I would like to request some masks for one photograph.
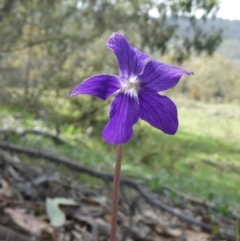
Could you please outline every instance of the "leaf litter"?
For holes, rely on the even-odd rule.
[[[83,240],[96,241],[109,241],[111,216],[111,205],[112,191],[110,183],[106,182],[107,185],[91,187],[78,182],[74,177],[70,178],[61,173],[41,165],[27,164],[14,154],[0,149],[0,240],[35,241],[47,240],[52,241],[79,241]],[[193,224],[184,222],[175,216],[161,210],[147,203],[136,191],[130,190],[130,187],[122,187],[118,215],[118,241],[190,241],[225,240],[235,240],[235,220],[226,218],[220,219],[215,224],[214,232],[210,233],[203,229]],[[187,202],[179,206],[174,206],[170,196],[163,194],[154,194],[154,197],[165,204],[170,205],[175,212],[182,212],[201,221],[211,221],[207,206],[205,205]],[[220,235],[220,226],[233,235]]]

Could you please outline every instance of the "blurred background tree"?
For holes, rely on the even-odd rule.
[[[55,123],[57,127],[62,123],[74,122],[84,124],[95,122],[105,104],[90,97],[67,99],[70,91],[73,87],[87,77],[99,72],[117,73],[117,66],[113,55],[107,49],[105,43],[112,32],[121,31],[134,45],[151,54],[158,59],[163,56],[167,56],[168,62],[176,62],[181,63],[192,56],[196,57],[200,55],[212,55],[222,41],[222,32],[218,25],[206,25],[206,22],[215,17],[219,6],[219,0],[168,0],[164,1],[148,0],[133,0],[129,1],[123,0],[105,0],[101,1],[91,0],[51,0],[47,1],[37,0],[0,0],[0,94],[1,102],[27,111],[31,111],[49,123]],[[196,60],[188,62],[187,69],[193,70],[197,69],[201,74],[196,77],[196,81],[189,83],[183,82],[174,92],[186,94],[195,99],[209,101],[213,99],[231,100],[237,97],[238,93],[229,96],[227,91],[236,84],[237,75],[228,76],[227,70],[233,68],[219,57],[215,57],[216,63],[206,57],[203,61]],[[201,20],[196,19],[196,12],[201,12]],[[202,66],[208,65],[207,72]],[[224,82],[226,78],[230,79],[228,83]],[[210,77],[212,82],[206,83]]]

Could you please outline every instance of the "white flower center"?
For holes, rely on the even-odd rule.
[[[129,79],[124,80],[123,79],[122,86],[121,90],[135,96],[137,96],[138,92],[140,88],[140,84],[138,79],[136,78],[138,77],[130,77]]]

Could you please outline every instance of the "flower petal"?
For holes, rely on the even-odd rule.
[[[119,77],[114,75],[106,74],[101,74],[93,76],[92,76],[87,79],[80,84],[71,92],[70,97],[81,94],[86,94],[90,95],[95,96],[104,100],[108,98],[108,97],[119,89],[121,88]]]
[[[176,106],[173,101],[168,98],[169,97],[159,95],[158,93],[151,90],[144,90],[139,93],[139,101],[140,109],[139,114],[140,118],[146,121],[151,125],[156,128],[159,129],[165,133],[168,134],[172,135],[176,133],[178,128],[178,121],[177,110]]]
[[[114,52],[117,58],[119,67],[120,76],[125,78],[128,79],[133,76],[137,76],[142,72],[143,68],[149,59],[150,57],[137,49],[132,47],[124,36],[118,33],[113,33],[110,37],[107,42],[107,46],[110,50]]]
[[[193,74],[193,72],[190,72],[175,66],[156,61],[149,61],[146,65],[142,73],[141,74],[138,78],[140,80],[141,84],[142,87],[146,87],[151,89],[157,91],[157,92],[166,90],[171,88],[177,84],[180,79],[184,74],[189,75]]]
[[[133,134],[132,126],[138,121],[139,115],[139,106],[137,97],[135,97],[127,93],[120,92],[112,101],[109,113],[110,115],[110,119],[103,131],[103,136],[104,140],[112,144],[121,144],[126,142],[130,139]]]

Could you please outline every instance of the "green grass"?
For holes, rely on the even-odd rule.
[[[239,199],[240,201],[240,164],[239,160],[240,148],[240,129],[239,120],[240,116],[239,107],[234,104],[207,104],[181,99],[176,100],[179,111],[180,127],[178,133],[174,136],[168,136],[151,127],[146,123],[141,121],[134,126],[135,135],[125,146],[124,157],[122,168],[123,175],[143,179],[149,187],[156,191],[162,191],[162,185],[169,185],[179,190],[216,203],[220,211],[225,214],[232,210],[240,210]],[[105,143],[101,138],[101,131],[106,123],[99,123],[89,135],[83,127],[76,129],[70,125],[62,127],[62,138],[68,141],[78,147],[77,149],[61,146],[58,147],[49,140],[34,136],[29,136],[21,140],[13,140],[23,145],[40,148],[57,155],[64,155],[79,161],[84,164],[95,168],[112,172],[114,168],[116,147]],[[44,124],[38,121],[33,121],[29,115],[15,126],[19,127],[22,126],[26,128],[37,128],[48,129]],[[239,173],[219,169],[206,164],[202,160],[208,160],[227,163],[234,166]],[[6,108],[1,111],[0,117],[2,122],[6,116],[16,112]],[[84,178],[85,181],[93,182],[92,179]]]

